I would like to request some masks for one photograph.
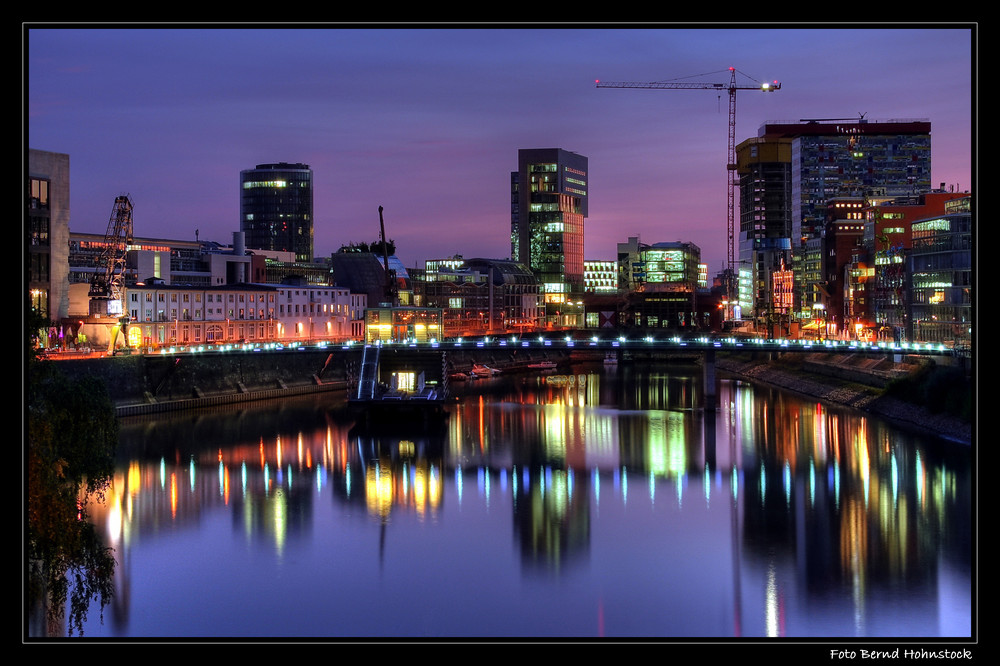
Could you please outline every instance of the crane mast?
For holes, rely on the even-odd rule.
[[[730,83],[675,81],[653,82],[596,82],[596,88],[607,88],[657,89],[676,90],[706,90],[727,91],[729,96],[729,124],[727,174],[727,233],[729,281],[727,289],[731,301],[734,296],[736,235],[735,230],[735,210],[736,164],[735,148],[736,108],[736,92],[742,90],[755,90],[766,92],[778,90],[781,86],[779,82],[746,84],[737,84],[736,79],[737,69],[730,67]]]
[[[132,211],[134,206],[128,195],[121,195],[116,198],[105,236],[103,249],[97,265],[97,269],[92,279],[89,293],[90,301],[90,314],[99,316],[118,316],[124,312],[124,276],[128,246],[132,243],[133,237]]]
[[[390,270],[389,266],[388,243],[385,233],[385,228],[383,216],[383,208],[380,204],[378,208],[380,224],[380,236],[382,244],[384,264],[385,278],[384,292],[386,300],[394,306],[397,304],[397,287],[395,281],[395,271]]]

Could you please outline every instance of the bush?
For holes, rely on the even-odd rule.
[[[93,494],[102,495],[110,481],[118,438],[118,422],[106,386],[98,379],[87,376],[71,380],[62,374],[54,361],[29,360],[27,393],[27,555],[29,560],[28,591],[29,601],[47,609],[47,623],[52,624],[62,618],[65,605],[69,602],[68,633],[81,632],[91,600],[99,600],[102,607],[110,601],[114,563],[112,551],[104,546],[96,530],[86,517],[86,497]]]

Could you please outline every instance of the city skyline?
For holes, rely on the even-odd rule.
[[[932,184],[973,190],[974,34],[969,26],[877,28],[779,28],[735,27],[611,29],[567,28],[291,28],[94,28],[38,25],[25,28],[25,147],[69,154],[71,171],[70,226],[74,232],[103,233],[117,195],[127,192],[134,200],[136,236],[228,241],[239,228],[239,172],[270,161],[307,163],[315,175],[315,254],[323,257],[346,243],[375,241],[379,232],[378,206],[384,206],[386,230],[405,266],[456,254],[504,259],[510,250],[510,172],[516,170],[518,149],[559,148],[588,156],[590,213],[585,226],[585,258],[613,259],[617,244],[634,235],[647,242],[680,241],[697,244],[712,275],[723,267],[726,254],[726,160],[728,96],[707,91],[599,90],[594,80],[656,81],[680,78],[728,83],[728,66],[753,79],[782,82],[781,91],[766,95],[744,90],[737,95],[737,143],[754,135],[765,121],[836,117],[921,118],[932,124]]]

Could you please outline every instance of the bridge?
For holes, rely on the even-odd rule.
[[[951,357],[961,355],[961,351],[936,343],[874,342],[832,339],[823,340],[750,338],[706,336],[700,337],[604,337],[600,336],[582,337],[578,334],[554,335],[550,333],[532,336],[488,336],[438,341],[385,341],[369,344],[354,341],[343,343],[328,342],[209,345],[167,346],[151,354],[168,355],[199,352],[307,350],[332,351],[337,349],[362,351],[366,347],[377,347],[431,351],[488,349],[497,350],[529,349],[536,350],[567,350],[582,349],[610,351],[652,351],[702,353],[714,350],[741,352],[791,352],[884,355],[909,355]]]
[[[394,402],[395,408],[413,407],[412,399],[420,400],[424,410],[432,406],[439,408],[448,397],[448,355],[458,353],[502,353],[511,358],[518,353],[529,359],[548,353],[565,357],[576,351],[588,351],[603,355],[614,354],[618,357],[669,356],[687,355],[701,357],[707,410],[715,409],[715,358],[717,352],[732,352],[774,354],[792,352],[891,357],[898,362],[905,355],[949,357],[955,355],[953,350],[942,345],[921,343],[870,343],[840,340],[796,340],[705,336],[689,338],[674,337],[658,338],[651,336],[637,338],[592,336],[587,338],[569,334],[549,335],[531,336],[486,336],[477,338],[422,342],[410,341],[369,344],[353,343],[339,346],[345,350],[362,351],[362,359],[354,402],[368,411],[386,404],[376,394],[376,388],[385,376],[403,371],[420,376],[420,384],[415,391],[404,395],[408,400],[404,403]],[[429,397],[422,386],[426,378],[436,391]],[[399,400],[398,394],[390,397],[395,401]]]

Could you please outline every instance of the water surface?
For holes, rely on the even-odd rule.
[[[119,557],[114,606],[90,614],[86,637],[281,637],[580,638],[969,637],[972,630],[972,515],[969,447],[948,445],[849,410],[733,380],[719,380],[719,410],[706,413],[700,373],[693,368],[582,365],[565,374],[512,376],[466,383],[443,431],[427,434],[410,429],[388,434],[357,432],[340,396],[323,395],[123,422],[120,466],[106,503],[93,511]]]

